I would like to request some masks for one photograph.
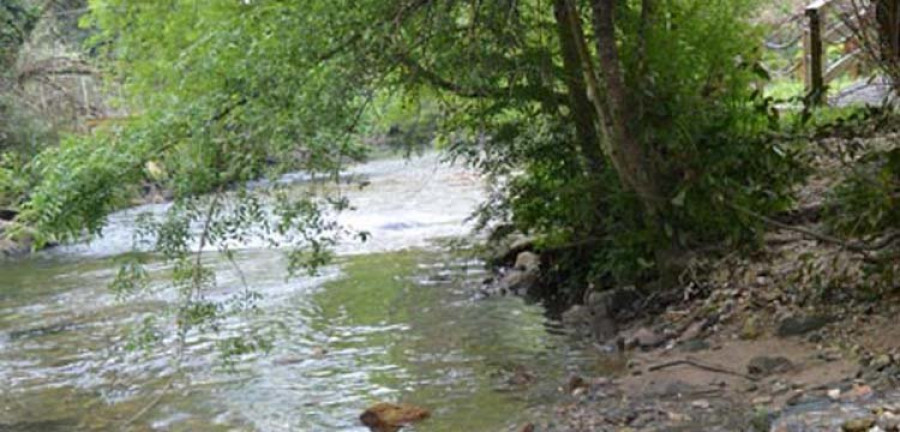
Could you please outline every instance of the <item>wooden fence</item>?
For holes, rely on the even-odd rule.
[[[813,98],[814,102],[820,103],[824,101],[829,84],[839,77],[849,72],[858,73],[862,60],[861,50],[854,41],[852,33],[842,19],[834,19],[834,12],[840,12],[838,8],[839,2],[835,0],[817,0],[807,6],[805,10],[806,24],[804,35],[802,66],[806,90]],[[829,62],[828,46],[841,45],[841,57]]]

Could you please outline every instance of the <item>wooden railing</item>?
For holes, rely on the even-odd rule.
[[[828,85],[838,77],[852,70],[860,65],[861,56],[859,48],[854,48],[850,40],[849,30],[843,22],[836,22],[830,26],[828,22],[829,13],[837,4],[837,0],[817,0],[807,6],[805,12],[807,23],[804,33],[804,52],[802,64],[806,89],[816,103],[824,103]],[[827,56],[827,47],[836,36],[842,38],[838,41],[844,45],[843,56],[829,65]]]

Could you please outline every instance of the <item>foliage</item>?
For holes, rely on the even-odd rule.
[[[261,313],[257,305],[261,296],[244,276],[236,260],[236,249],[253,243],[286,248],[290,274],[302,273],[313,276],[332,260],[328,250],[345,232],[321,211],[327,205],[309,196],[291,200],[282,191],[274,190],[269,194],[240,190],[234,193],[217,193],[210,196],[178,200],[161,217],[146,213],[140,216],[134,241],[136,250],[153,252],[153,255],[135,254],[124,256],[120,269],[110,286],[120,299],[134,301],[164,293],[176,293],[177,299],[166,312],[174,319],[179,357],[183,351],[186,338],[194,332],[218,333],[217,344],[225,366],[233,367],[244,354],[271,349],[276,330],[248,329],[240,333],[226,328],[225,324],[230,317]],[[243,284],[243,288],[226,293],[218,289],[216,263],[204,258],[204,252],[210,251],[229,262]],[[130,348],[140,348],[164,341],[164,324],[154,316],[135,330]],[[159,260],[171,267],[171,279],[165,284],[153,284],[145,267]]]
[[[735,205],[766,213],[785,209],[789,203],[788,188],[802,172],[794,162],[789,144],[770,139],[768,134],[780,130],[779,118],[770,99],[762,99],[753,84],[768,77],[759,64],[759,54],[748,41],[757,40],[762,36],[738,17],[748,17],[757,3],[751,1],[681,2],[667,2],[673,17],[670,26],[655,26],[648,30],[643,67],[637,63],[641,59],[625,60],[633,87],[640,89],[632,102],[644,107],[636,129],[643,131],[645,145],[654,148],[664,173],[664,184],[673,185],[665,191],[673,206],[672,232],[681,230],[686,238],[676,239],[685,245],[702,244],[722,238],[740,241],[753,234],[755,224],[740,217],[728,206]],[[625,53],[637,53],[641,50],[636,46]],[[633,27],[633,34],[638,35],[640,30]]]
[[[370,133],[374,135],[374,141],[376,145],[385,147],[390,150],[400,150],[409,153],[414,150],[419,151],[426,148],[433,147],[433,141],[436,135],[440,112],[439,103],[431,92],[422,91],[415,94],[399,95],[393,95],[383,90],[377,92],[370,108],[366,110],[365,117],[367,123],[372,125]]]
[[[575,141],[575,132],[565,117],[536,115],[528,110],[515,114],[504,111],[491,123],[477,125],[491,131],[491,145],[476,151],[463,140],[454,150],[471,158],[480,167],[507,181],[491,202],[482,207],[482,226],[492,218],[508,218],[521,231],[543,234],[544,247],[556,253],[562,275],[551,277],[578,291],[592,278],[598,285],[640,283],[656,276],[657,252],[673,247],[688,250],[713,244],[752,245],[762,230],[759,222],[734,207],[765,214],[787,209],[791,203],[790,187],[806,173],[799,159],[799,144],[774,138],[784,127],[772,100],[754,91],[755,83],[765,78],[750,42],[759,36],[752,27],[735,19],[753,11],[754,2],[734,1],[701,2],[673,1],[661,3],[667,22],[642,31],[640,9],[636,4],[623,8],[622,29],[624,67],[629,93],[628,106],[638,107],[632,125],[644,147],[650,149],[652,163],[660,173],[667,205],[665,219],[661,225],[644,218],[640,203],[631,191],[623,189],[610,165],[606,164],[601,172],[585,173]]]
[[[881,233],[894,228],[900,223],[900,212],[897,203],[897,192],[900,187],[900,149],[894,148],[887,151],[880,151],[866,156],[853,175],[840,185],[835,192],[835,196],[840,206],[833,210],[833,223],[836,230],[849,236],[856,237]]]
[[[27,3],[19,0],[11,0],[0,3],[0,154],[13,150],[29,153],[34,153],[33,149],[37,147],[36,143],[42,139],[45,132],[40,124],[33,120],[33,115],[23,103],[15,98],[13,91],[13,67],[20,50],[34,28],[38,20],[37,10]],[[0,205],[11,199],[7,196],[0,195]]]
[[[882,260],[887,266],[882,270],[892,270],[897,261],[896,256],[896,246],[893,241],[896,234],[896,227],[900,226],[900,160],[900,151],[895,142],[889,142],[880,148],[873,149],[853,148],[855,144],[850,142],[850,153],[859,155],[849,176],[836,187],[829,200],[831,204],[827,216],[828,221],[834,231],[845,237],[867,239],[869,244],[881,245],[872,248],[872,253],[886,255]]]
[[[163,3],[120,0],[90,0],[91,12],[82,25],[96,31],[88,43],[126,92],[133,117],[86,137],[67,137],[59,147],[45,151],[26,167],[29,194],[18,222],[36,229],[38,244],[101,234],[106,214],[128,203],[142,182],[152,179],[174,193],[175,203],[164,219],[145,224],[145,246],[174,265],[173,286],[181,295],[176,318],[183,328],[192,329],[216,322],[222,306],[204,296],[216,286],[212,273],[199,257],[205,244],[228,254],[235,243],[257,240],[276,247],[289,243],[301,248],[290,255],[297,270],[324,266],[339,230],[328,215],[349,205],[339,198],[273,196],[265,203],[241,191],[247,182],[297,169],[319,178],[337,179],[342,166],[367,155],[366,137],[396,129],[411,131],[408,141],[431,140],[489,175],[497,189],[480,214],[482,226],[507,219],[520,230],[540,235],[543,248],[558,251],[557,277],[578,290],[592,280],[604,285],[646,282],[661,275],[663,252],[695,249],[709,244],[742,245],[758,238],[759,224],[736,208],[767,214],[787,208],[790,187],[802,174],[792,143],[780,143],[769,136],[782,127],[771,100],[753,89],[764,76],[758,64],[757,33],[747,18],[757,4],[751,0],[661,0],[651,12],[639,1],[603,2],[616,7],[612,44],[594,44],[605,34],[590,13],[598,3],[575,0],[503,2],[453,1],[257,2],[178,0]],[[123,267],[121,290],[133,291],[141,287],[139,266]],[[655,182],[651,198],[634,186],[632,169]],[[615,106],[611,74],[622,69],[623,105]],[[232,341],[225,349],[236,354],[265,345]],[[611,66],[601,51],[615,44],[620,56]],[[424,131],[407,120],[421,113],[427,119]],[[619,159],[622,149],[632,151],[633,159]],[[574,20],[562,20],[568,10],[576,12]]]
[[[900,29],[900,9],[895,1],[887,0],[851,0],[840,10],[839,18],[845,26],[858,49],[868,64],[885,76],[889,78],[895,90],[900,79],[900,40],[896,37]]]
[[[16,55],[21,47],[28,38],[29,34],[34,28],[38,19],[38,12],[36,8],[26,2],[19,0],[5,0],[0,6],[0,42],[0,70],[8,68],[15,60]]]
[[[47,143],[56,141],[56,133],[31,107],[18,97],[18,93],[14,91],[3,91],[0,83],[0,153],[8,154],[12,157],[28,159],[41,151]]]

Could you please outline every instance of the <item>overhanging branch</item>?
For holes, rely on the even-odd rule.
[[[449,80],[434,72],[422,66],[408,56],[401,54],[395,56],[398,63],[406,67],[415,78],[422,81],[429,85],[441,90],[447,91],[463,98],[480,99],[488,98],[521,100],[549,104],[556,106],[566,103],[566,95],[558,93],[539,85],[497,87],[493,88],[485,87],[469,87]]]

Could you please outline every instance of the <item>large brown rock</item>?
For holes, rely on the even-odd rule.
[[[509,293],[519,295],[534,294],[540,285],[540,256],[532,252],[526,251],[518,254],[516,258],[514,266],[505,273],[498,281],[495,288],[497,291],[503,294]]]
[[[408,425],[425,419],[430,416],[430,412],[423,408],[412,405],[381,402],[370,407],[360,415],[360,422],[374,432],[395,432]]]
[[[514,267],[517,270],[528,272],[538,272],[540,268],[540,264],[541,260],[540,256],[533,252],[525,251],[517,255]]]

